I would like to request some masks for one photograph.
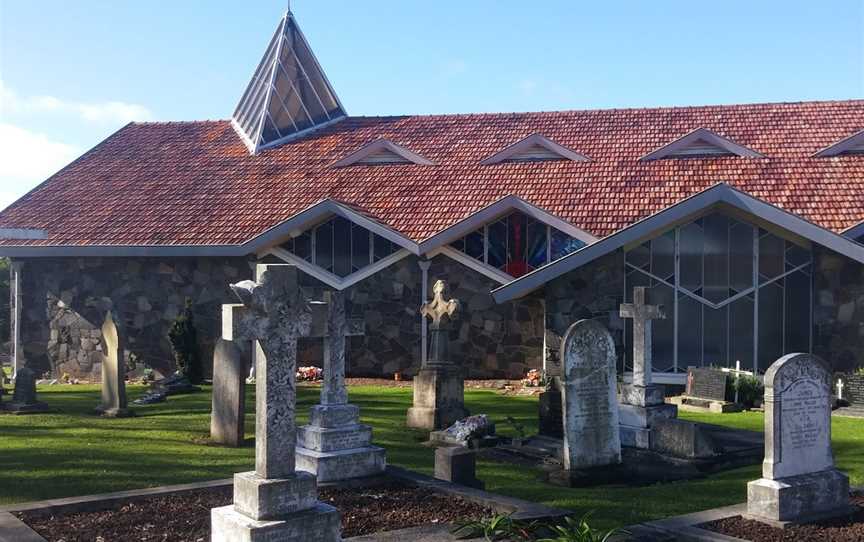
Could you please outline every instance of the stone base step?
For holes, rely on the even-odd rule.
[[[318,482],[328,482],[373,476],[383,473],[386,468],[386,452],[383,448],[375,446],[327,452],[320,452],[303,448],[298,446],[296,450],[296,468],[316,475]]]

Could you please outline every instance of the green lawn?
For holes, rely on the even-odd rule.
[[[28,416],[0,415],[0,503],[10,503],[231,477],[232,473],[253,468],[253,386],[247,386],[247,447],[236,449],[205,445],[209,430],[210,394],[202,393],[172,397],[163,404],[135,407],[138,417],[123,419],[103,419],[91,414],[100,394],[97,386],[39,386],[40,397],[60,413]],[[477,473],[491,491],[579,511],[592,510],[598,527],[612,527],[744,501],[746,482],[759,476],[760,466],[737,469],[701,480],[639,487],[607,486],[585,489],[558,488],[538,482],[535,470],[480,460]],[[404,428],[404,415],[411,402],[411,388],[357,387],[350,389],[351,401],[361,406],[363,421],[374,427],[376,443],[387,448],[389,463],[432,474],[433,450],[418,445],[426,434]],[[488,413],[496,422],[500,434],[515,434],[504,420],[511,415],[530,433],[536,432],[536,397],[506,397],[487,390],[466,390],[466,404],[473,413]],[[853,484],[864,484],[864,420],[833,418],[834,447],[839,467],[850,474]],[[681,413],[685,418],[749,429],[761,430],[762,416],[758,413],[700,415]],[[298,401],[300,422],[306,421],[309,406],[317,401],[318,389],[301,387]],[[129,386],[130,400],[142,394],[143,386]]]

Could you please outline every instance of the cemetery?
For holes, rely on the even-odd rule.
[[[349,117],[290,10],[283,16],[230,121],[129,124],[0,214],[0,257],[10,264],[10,355],[0,381],[0,542],[103,540],[248,542],[516,541],[675,541],[863,540],[864,532],[864,211],[840,180],[864,177],[864,101],[850,101],[536,113]],[[58,201],[77,209],[75,217],[57,216]],[[789,186],[766,190],[780,175]]]

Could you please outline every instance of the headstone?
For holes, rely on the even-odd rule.
[[[476,452],[463,447],[440,447],[435,449],[435,461],[434,474],[436,479],[444,480],[461,485],[478,489],[485,489],[484,482],[476,478]]]
[[[646,303],[646,288],[636,287],[633,294],[633,303],[620,305],[620,317],[633,319],[633,377],[632,384],[622,384],[620,400],[621,443],[625,446],[648,449],[651,443],[651,428],[656,420],[671,419],[677,417],[677,407],[664,402],[663,389],[653,384],[652,347],[652,320],[665,318],[663,307],[658,305],[650,305]]]
[[[36,375],[34,371],[28,367],[25,366],[18,369],[16,375],[12,401],[3,405],[6,410],[15,413],[32,413],[45,412],[49,410],[48,404],[37,400],[36,383]]]
[[[238,447],[243,445],[245,434],[245,376],[246,366],[244,353],[240,346],[233,341],[220,338],[217,342],[214,350],[211,423],[210,430],[211,441],[231,446]]]
[[[320,403],[312,407],[310,415],[310,424],[300,428],[298,433],[297,468],[315,474],[319,482],[332,482],[381,474],[386,468],[386,453],[383,448],[371,445],[372,427],[359,423],[359,407],[348,403],[347,387],[345,383],[346,337],[363,335],[363,320],[349,319],[346,313],[345,294],[341,292],[326,292],[327,320],[323,330],[319,332],[313,329],[312,336],[324,337],[324,364]]]
[[[864,407],[864,374],[860,373],[849,375],[844,379],[843,399],[851,405]]]
[[[539,424],[538,433],[540,436],[558,439],[563,438],[563,425],[561,393],[556,387],[550,387],[538,396]]]
[[[106,316],[101,329],[103,342],[103,360],[101,366],[102,375],[101,396],[101,403],[95,410],[100,414],[107,417],[126,417],[132,414],[128,407],[125,387],[126,371],[126,366],[124,358],[125,344],[125,338],[118,328],[114,315],[109,311]]]
[[[616,358],[614,342],[608,331],[598,322],[591,320],[581,320],[570,326],[563,339],[562,362],[564,373],[563,393],[564,413],[564,469],[568,471],[619,464],[621,459],[618,406],[616,400]]]
[[[413,406],[408,410],[406,424],[410,427],[431,430],[441,429],[469,415],[464,406],[464,375],[462,369],[454,363],[449,354],[449,336],[450,324],[459,312],[459,302],[453,299],[445,300],[446,283],[439,279],[433,286],[433,300],[421,306],[420,311],[422,315],[431,319],[430,330],[430,342],[428,358],[413,381]]]
[[[690,411],[708,411],[718,413],[741,411],[741,406],[726,400],[728,373],[716,368],[703,368],[689,367],[688,369],[684,395],[672,399],[680,408]]]
[[[765,373],[765,451],[762,478],[748,483],[747,516],[773,524],[798,523],[846,513],[850,510],[848,477],[835,468],[831,443],[831,375],[828,365],[818,357],[810,354],[789,354],[777,360]]]
[[[341,540],[339,512],[333,507],[318,501],[316,477],[308,473],[295,471],[296,428],[295,423],[296,390],[295,379],[298,338],[310,335],[312,323],[312,308],[300,289],[297,269],[291,266],[268,266],[259,283],[245,281],[231,286],[246,308],[241,318],[244,331],[239,340],[258,340],[266,357],[259,358],[256,370],[256,434],[255,471],[234,474],[234,505],[211,509],[211,542],[243,542],[279,540],[287,542],[318,541],[325,542]]]

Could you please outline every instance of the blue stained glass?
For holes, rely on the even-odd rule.
[[[585,243],[566,234],[556,229],[552,228],[551,233],[551,260],[553,261],[558,259],[585,246]]]
[[[527,257],[527,262],[531,268],[537,268],[547,263],[547,226],[537,221],[529,219],[527,225],[527,249],[526,253]]]
[[[507,224],[506,220],[500,220],[488,226],[488,246],[487,263],[491,266],[500,269],[504,267],[506,263],[507,247]]]

